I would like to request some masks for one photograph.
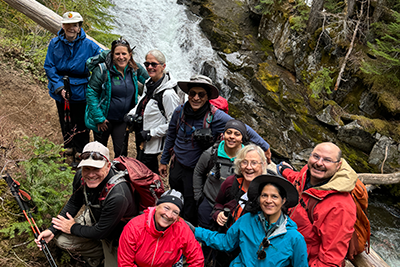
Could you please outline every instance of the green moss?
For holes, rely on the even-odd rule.
[[[268,63],[263,63],[259,64],[259,70],[257,74],[257,77],[261,82],[266,89],[271,92],[277,93],[279,90],[279,85],[280,79],[278,75],[271,75],[268,71],[266,67],[268,66]]]
[[[301,135],[303,135],[303,132],[301,128],[293,121],[292,122],[293,126],[296,132],[297,132]]]
[[[234,118],[238,118],[244,116],[245,113],[237,107],[234,105],[230,103],[229,104],[229,115]]]

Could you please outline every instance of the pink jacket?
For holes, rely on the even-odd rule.
[[[354,188],[357,179],[357,175],[351,168],[343,158],[342,165],[336,174],[332,177],[328,183],[318,187],[310,188],[304,192],[308,170],[307,164],[300,172],[296,172],[290,169],[285,169],[282,174],[286,178],[295,185],[300,195],[300,200],[299,204],[290,210],[290,216],[292,220],[296,222],[299,231],[304,237],[307,244],[309,266],[313,267],[332,266],[341,266],[346,255],[356,219],[356,206],[349,192]],[[312,224],[305,208],[311,196],[320,200],[314,208],[313,215],[314,221]]]
[[[154,220],[155,207],[150,207],[144,211],[144,214],[138,216],[129,221],[122,232],[119,243],[118,254],[118,267],[131,266],[158,266],[162,267],[171,266],[177,262],[183,254],[186,258],[187,263],[192,267],[204,267],[204,259],[200,244],[196,240],[193,233],[181,217],[164,231],[156,231]]]

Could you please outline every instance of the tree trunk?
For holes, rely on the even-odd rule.
[[[37,2],[33,0],[5,0],[3,1],[9,4],[9,5],[25,15],[40,25],[44,28],[55,34],[61,29],[61,21],[62,17],[48,8]],[[108,49],[103,45],[99,43],[91,37],[87,35],[87,38],[90,39],[99,45],[102,49]]]
[[[320,27],[321,27],[322,22],[322,18],[321,14],[320,14],[323,9],[324,3],[325,0],[313,0],[311,8],[309,15],[309,19],[307,25],[307,32],[311,34],[312,34]]]
[[[400,183],[400,172],[396,172],[398,173],[382,174],[362,173],[358,173],[358,178],[365,184],[393,184]]]
[[[346,20],[352,17],[354,13],[355,2],[357,1],[354,0],[347,0],[346,3],[345,18]]]

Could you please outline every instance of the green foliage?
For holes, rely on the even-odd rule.
[[[295,5],[294,8],[294,14],[295,15],[290,18],[291,29],[297,31],[302,31],[306,29],[309,16],[310,9],[307,5],[303,0],[298,0]]]
[[[366,76],[366,80],[373,85],[373,89],[380,91],[383,89],[387,90],[397,97],[400,97],[400,78],[399,74],[400,70],[400,14],[396,12],[393,14],[397,21],[387,24],[380,22],[374,25],[373,31],[379,35],[375,43],[368,43],[368,47],[370,48],[371,52],[376,59],[368,59],[362,64],[361,69]]]
[[[313,93],[312,93],[311,97],[315,98],[319,98],[319,95],[322,91],[324,88],[326,91],[326,93],[330,94],[332,93],[330,89],[334,82],[332,78],[331,79],[330,74],[334,73],[334,71],[332,71],[327,68],[323,68],[322,70],[318,71],[314,79],[311,83],[310,86],[310,90],[311,88]]]
[[[283,1],[281,0],[260,0],[260,4],[254,7],[257,9],[262,11],[261,12],[265,15],[274,13],[275,8],[275,5],[279,5],[282,4]]]
[[[30,138],[26,138],[18,141],[18,147],[27,155],[27,160],[21,162],[22,171],[13,178],[21,183],[21,189],[27,192],[32,198],[34,205],[32,209],[32,214],[39,228],[50,225],[51,217],[59,213],[66,201],[72,189],[72,180],[74,174],[71,169],[66,163],[62,163],[62,158],[60,154],[63,150],[61,145],[57,145],[41,137],[35,136]],[[14,223],[0,230],[3,233],[13,238],[16,233],[20,234],[24,232],[32,233],[28,223],[25,221]],[[64,167],[66,171],[61,171],[59,167]]]

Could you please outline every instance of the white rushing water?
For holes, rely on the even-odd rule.
[[[128,40],[132,47],[136,45],[134,58],[138,63],[144,63],[146,53],[152,49],[158,49],[163,52],[166,57],[166,69],[178,80],[187,80],[194,74],[200,73],[203,62],[208,61],[213,63],[217,68],[218,77],[223,77],[226,71],[217,55],[213,50],[209,41],[203,34],[199,26],[201,19],[193,15],[188,18],[186,6],[176,4],[176,0],[113,0],[114,7],[110,9],[110,14],[115,17],[115,28],[112,33],[119,35]]]

